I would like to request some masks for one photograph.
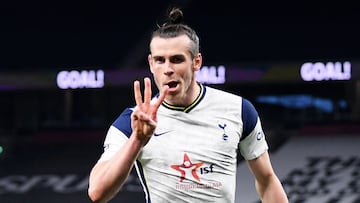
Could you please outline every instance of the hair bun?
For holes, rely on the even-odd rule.
[[[184,20],[183,13],[179,8],[173,8],[170,12],[168,17],[168,21],[167,24],[179,24],[183,23],[183,18]]]

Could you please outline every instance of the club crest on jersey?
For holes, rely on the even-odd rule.
[[[224,123],[223,125],[219,124],[218,123],[218,127],[222,129],[223,131],[223,140],[226,141],[228,140],[228,136],[225,131],[225,129],[227,125]]]

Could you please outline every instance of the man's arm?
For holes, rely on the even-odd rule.
[[[112,159],[105,161],[101,161],[96,164],[92,170],[90,174],[89,181],[89,187],[88,192],[90,199],[94,202],[106,202],[113,198],[115,194],[119,191],[122,185],[126,180],[140,151],[144,145],[141,141],[136,139],[136,136],[131,136],[125,145],[114,155]]]
[[[106,202],[113,198],[126,180],[142,148],[147,144],[155,130],[157,123],[157,111],[167,93],[167,88],[163,89],[157,100],[153,105],[151,102],[151,84],[149,78],[145,78],[144,81],[145,85],[144,96],[144,101],[141,93],[139,81],[134,81],[134,94],[136,102],[136,107],[131,115],[131,121],[132,133],[130,137],[121,149],[108,161],[101,161],[96,164],[90,173],[89,182],[88,195],[93,202]]]
[[[280,181],[276,175],[272,167],[269,156],[268,152],[264,152],[261,156],[253,160],[247,161],[249,169],[255,177],[255,181],[256,189],[263,203],[288,203],[288,199],[284,189]]]

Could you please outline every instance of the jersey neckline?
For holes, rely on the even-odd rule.
[[[172,105],[164,101],[162,102],[162,106],[166,107],[167,108],[172,110],[181,111],[187,113],[191,111],[194,107],[198,105],[203,98],[204,98],[206,90],[206,87],[200,83],[199,84],[200,88],[200,92],[194,101],[188,106],[178,106]]]

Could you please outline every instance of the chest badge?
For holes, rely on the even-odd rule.
[[[219,124],[218,123],[218,127],[222,129],[223,131],[223,140],[226,141],[227,141],[229,136],[227,135],[225,129],[227,125],[224,123],[223,125]]]

